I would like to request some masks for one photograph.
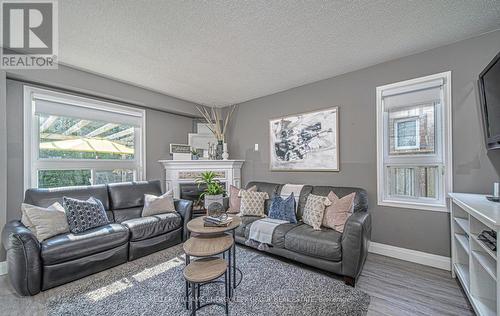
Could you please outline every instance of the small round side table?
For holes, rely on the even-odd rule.
[[[205,227],[204,220],[205,216],[193,219],[187,223],[187,228],[190,233],[196,235],[196,237],[208,237],[213,236],[213,237],[228,233],[232,234],[233,242],[235,239],[235,231],[241,224],[241,218],[237,216],[229,216],[232,218],[232,222],[228,226],[216,227]],[[229,252],[229,262],[233,264],[229,268],[229,283],[233,285],[229,287],[229,295],[232,299],[234,291],[241,282],[243,277],[242,272],[236,266],[236,247],[234,241],[232,245]],[[237,283],[236,275],[236,271],[238,271],[240,275],[240,279]]]

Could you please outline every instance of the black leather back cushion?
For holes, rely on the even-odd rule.
[[[109,184],[108,188],[111,208],[113,211],[123,209],[141,207],[144,205],[144,194],[150,194],[158,196],[162,194],[161,184],[159,180],[152,181],[147,181]],[[115,211],[115,217],[117,216]]]
[[[340,198],[341,198],[353,192],[356,192],[354,203],[354,212],[363,211],[367,211],[368,207],[368,203],[367,194],[366,190],[360,188],[350,187],[344,187],[322,186],[314,186],[311,193],[315,195],[326,196],[332,191]]]
[[[90,196],[99,199],[103,204],[105,209],[109,210],[110,207],[106,185],[95,185],[91,186],[71,187],[47,189],[28,189],[25,193],[24,203],[42,207],[47,207],[56,202],[59,202],[62,206],[63,204],[62,200],[63,196],[83,200],[87,200]]]
[[[275,194],[279,192],[280,188],[282,185],[280,184],[263,182],[256,181],[250,182],[249,182],[246,187],[247,190],[253,186],[257,186],[257,191],[262,192],[267,192],[269,196],[269,198],[272,198]]]
[[[331,190],[340,198],[341,198],[355,191],[356,195],[354,203],[354,212],[363,211],[367,211],[368,207],[367,191],[361,188],[351,187],[318,186],[304,185],[301,191],[297,211],[297,217],[299,220],[302,218],[303,210],[307,200],[307,196],[311,193],[316,195],[327,196]],[[254,181],[248,183],[246,187],[247,189],[255,185],[259,191],[268,193],[271,199],[276,194],[280,194],[283,184],[270,183],[266,182]],[[270,199],[266,203],[266,215],[270,205]]]

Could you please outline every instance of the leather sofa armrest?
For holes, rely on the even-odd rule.
[[[223,210],[226,212],[229,208],[229,199],[231,198],[227,197],[224,197],[223,200]]]
[[[368,244],[371,237],[371,215],[366,211],[359,212],[356,212],[349,217],[344,229],[342,240],[342,274],[352,278],[355,280],[360,274],[368,252]]]
[[[177,199],[173,201],[175,206],[176,211],[180,214],[183,220],[183,226],[182,239],[184,242],[187,238],[188,234],[187,228],[187,224],[192,218],[192,210],[193,202],[189,200]]]
[[[7,264],[9,277],[12,285],[18,293],[23,296],[29,296],[37,294],[41,291],[42,273],[42,263],[40,253],[40,244],[34,234],[17,219],[6,224],[2,232],[2,239],[3,245],[7,253]]]

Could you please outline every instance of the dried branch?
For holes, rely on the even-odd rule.
[[[200,105],[195,107],[202,116],[210,131],[214,134],[215,138],[219,141],[225,141],[225,134],[227,131],[227,127],[234,111],[237,105],[232,105],[230,110],[224,119],[222,119],[222,114],[220,109],[211,106],[209,107]]]

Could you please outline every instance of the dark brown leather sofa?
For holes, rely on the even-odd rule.
[[[182,242],[186,235],[185,226],[191,217],[192,201],[175,200],[176,212],[146,217],[141,217],[145,194],[162,195],[160,180],[148,182],[133,182],[72,188],[50,189],[30,189],[26,191],[24,202],[43,207],[47,207],[57,201],[61,203],[64,196],[80,199],[87,199],[92,196],[101,200],[106,210],[110,223],[78,234],[65,233],[39,242],[31,231],[18,220],[7,223],[2,232],[3,245],[7,252],[8,272],[11,283],[20,295],[28,296],[115,266],[172,246]]]
[[[345,283],[354,286],[362,270],[368,251],[368,244],[371,237],[371,216],[368,210],[367,192],[363,189],[350,187],[318,186],[305,185],[301,191],[297,211],[298,224],[283,224],[278,226],[273,233],[272,245],[264,251],[277,255],[330,272],[343,276]],[[354,212],[349,218],[342,233],[323,227],[320,232],[307,225],[301,222],[304,207],[309,194],[327,196],[331,190],[340,198],[355,191]],[[241,216],[242,224],[235,232],[237,242],[243,245],[248,238],[252,223],[262,217],[248,216]],[[270,197],[280,193],[283,185],[274,183],[260,182],[249,182],[247,188],[256,186],[258,191],[267,192]],[[266,201],[265,211],[267,215],[270,205],[270,199]]]

